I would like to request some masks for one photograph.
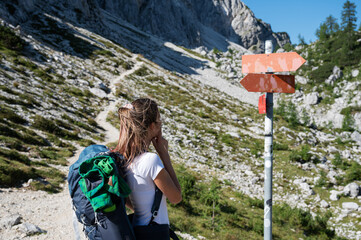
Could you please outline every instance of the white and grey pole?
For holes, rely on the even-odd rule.
[[[264,154],[265,164],[265,173],[264,182],[265,186],[264,199],[264,240],[272,240],[272,180],[273,176],[272,172],[273,166],[273,93],[266,93],[266,105],[265,128],[265,150]],[[267,40],[265,43],[265,53],[270,55],[273,51],[273,45],[271,40]]]

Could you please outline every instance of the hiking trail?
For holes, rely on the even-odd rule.
[[[33,191],[23,187],[19,188],[0,188],[0,216],[2,216],[2,220],[0,223],[0,239],[4,239],[8,240],[15,239],[37,239],[41,240],[50,239],[54,240],[61,239],[67,240],[71,239],[75,239],[75,234],[73,226],[73,213],[71,205],[71,200],[69,195],[67,182],[62,183],[63,190],[59,193],[53,194],[49,194],[43,191]],[[109,111],[116,111],[116,107],[119,102],[114,95],[116,83],[125,78],[126,76],[131,74],[142,66],[143,62],[136,62],[133,68],[124,72],[118,77],[110,81],[110,87],[111,91],[108,95],[109,102],[95,119],[99,126],[104,129],[104,141],[96,144],[104,144],[110,142],[114,142],[118,140],[119,130],[106,121],[107,116]],[[67,175],[69,166],[77,160],[80,153],[84,148],[76,144],[77,150],[72,157],[68,159],[68,167],[58,167],[62,171]],[[2,223],[15,215],[20,215],[21,219],[20,223],[8,229],[3,229]],[[38,227],[46,233],[27,236],[25,229],[26,223],[30,223]],[[81,225],[78,223],[81,239],[85,239]],[[134,55],[134,61],[138,55]]]

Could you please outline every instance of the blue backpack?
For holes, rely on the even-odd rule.
[[[81,178],[79,172],[79,168],[82,163],[87,160],[99,156],[109,156],[113,158],[115,163],[118,157],[116,153],[112,153],[105,145],[91,145],[84,149],[81,153],[78,160],[70,166],[69,170],[68,179],[69,191],[72,201],[73,208],[78,221],[83,224],[83,230],[88,239],[96,240],[105,239],[110,240],[114,239],[121,240],[134,240],[135,237],[133,229],[125,210],[125,198],[114,195],[111,196],[113,204],[115,202],[115,210],[110,212],[100,211],[95,212],[90,202],[81,189],[79,182]],[[119,169],[115,168],[117,174],[120,176]],[[87,188],[91,188],[93,187],[90,183]]]

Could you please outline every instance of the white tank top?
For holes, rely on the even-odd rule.
[[[154,180],[162,169],[165,168],[161,160],[157,154],[153,153],[146,152],[136,157],[132,163],[128,168],[126,172],[126,180],[128,184],[132,191],[129,198],[133,206],[134,210],[133,226],[148,225],[151,219],[151,209],[154,199],[155,191],[155,187]],[[158,214],[153,220],[159,224],[169,224],[166,201],[166,197],[163,195],[158,213]]]

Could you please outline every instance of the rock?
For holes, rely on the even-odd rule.
[[[341,154],[342,156],[342,157],[346,159],[350,159],[352,156],[349,150],[344,150],[344,152],[343,150]]]
[[[337,201],[339,198],[340,192],[339,191],[331,190],[330,200],[335,201]]]
[[[19,214],[13,214],[13,215],[1,217],[0,224],[0,229],[9,229],[15,225],[19,224],[22,218],[21,217]]]
[[[102,90],[107,93],[110,93],[110,89],[103,83],[101,82],[98,84],[98,88]]]
[[[304,103],[308,105],[316,105],[319,101],[319,96],[318,92],[314,92],[309,94],[308,94],[304,96]]]
[[[304,77],[297,75],[295,77],[296,82],[302,84],[307,84],[309,80],[305,77]]]
[[[97,96],[101,98],[106,98],[107,96],[107,94],[102,90],[98,88],[90,88],[90,92]]]
[[[37,226],[30,223],[26,223],[26,222],[22,224],[18,227],[18,231],[19,230],[24,233],[27,235],[25,236],[29,236],[37,234],[45,233],[47,231],[45,231],[41,229]]]
[[[327,177],[329,178],[333,178],[337,176],[338,175],[334,170],[333,172],[332,170],[328,172]]]
[[[236,76],[237,75],[233,72],[230,72],[227,77],[230,78],[235,78]]]
[[[321,163],[324,164],[328,161],[327,160],[326,156],[323,156],[320,160]]]
[[[351,202],[343,202],[342,204],[342,208],[347,210],[351,210],[354,211],[358,209],[358,207],[359,207],[357,203]]]
[[[323,199],[320,203],[320,206],[324,208],[326,208],[330,207],[329,203],[324,200]]]
[[[233,137],[240,139],[241,139],[241,137],[238,133],[234,132],[228,132],[226,133]]]
[[[337,148],[333,146],[329,146],[327,150],[328,150],[329,153],[334,153],[338,152],[338,149]]]
[[[333,74],[331,74],[325,81],[326,84],[333,85],[334,83],[337,79],[337,77]]]
[[[334,66],[333,71],[333,75],[335,75],[336,79],[338,79],[342,77],[343,76],[343,72],[341,70],[338,66]]]
[[[361,132],[361,112],[356,112],[354,116],[355,124],[356,127],[359,132]]]
[[[357,69],[354,70],[353,69],[351,73],[352,77],[357,77],[359,74],[359,70]]]
[[[343,194],[346,196],[350,196],[352,198],[357,198],[359,196],[360,192],[360,186],[356,183],[351,183],[344,187]]]
[[[361,145],[361,134],[359,132],[355,131],[351,134],[351,139],[356,142],[360,145]]]
[[[302,50],[303,49],[303,45],[297,45],[295,48],[296,51]]]

